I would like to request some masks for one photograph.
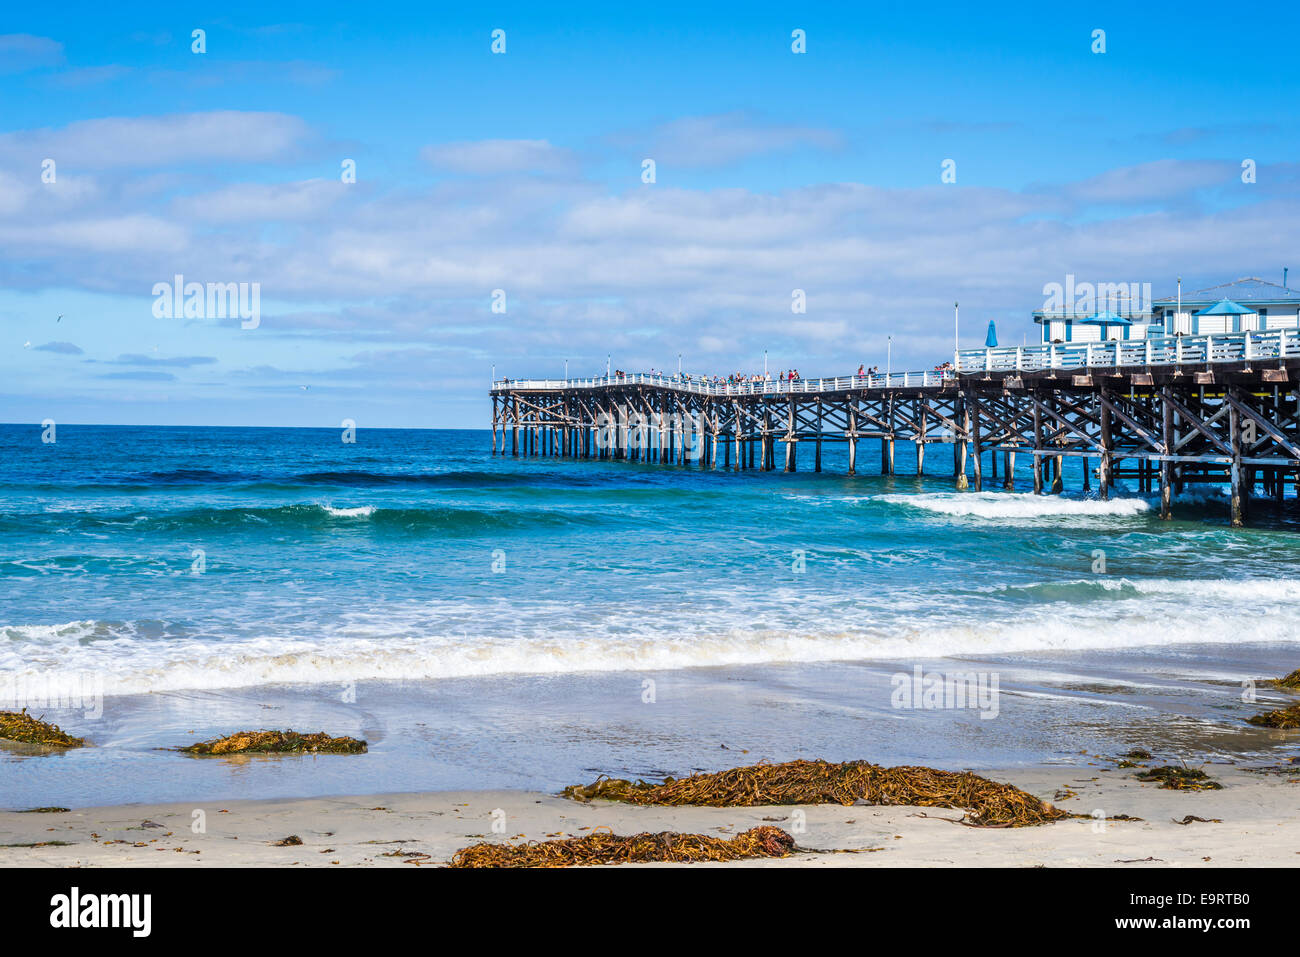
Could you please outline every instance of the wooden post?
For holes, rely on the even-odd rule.
[[[1064,456],[1059,453],[1052,458],[1052,473],[1051,490],[1052,494],[1061,494],[1063,491],[1063,468]],[[1055,443],[1059,451],[1061,444],[1061,438],[1059,436]]]
[[[718,452],[719,438],[718,423],[715,412],[710,421],[711,441],[710,459],[709,464],[711,469],[716,470],[718,466]],[[713,412],[713,408],[710,404],[710,412]]]
[[[1230,469],[1231,491],[1231,527],[1242,527],[1245,523],[1249,490],[1245,482],[1245,472],[1241,460],[1243,454],[1240,415],[1234,405],[1229,405],[1229,426],[1232,456]]]
[[[976,492],[982,492],[982,452],[980,412],[980,405],[972,392],[968,397],[965,420],[967,428],[973,439],[974,453],[973,461],[975,483],[974,487]]]
[[[512,456],[518,458],[520,453],[519,414],[517,397],[512,397],[511,402],[513,408],[512,425]]]
[[[823,416],[822,401],[820,397],[817,398],[817,434],[815,442],[815,472],[820,473],[822,469]]]
[[[1043,495],[1043,459],[1042,428],[1041,411],[1036,401],[1033,405],[1032,413],[1034,438],[1034,452],[1032,462],[1032,470],[1034,494]],[[1034,397],[1036,400],[1038,394],[1035,389]]]
[[[1107,398],[1105,384],[1099,386],[1099,403],[1100,435],[1101,451],[1099,463],[1099,497],[1103,502],[1109,499],[1111,481],[1113,444],[1111,414],[1109,408],[1103,400]]]
[[[1014,489],[1015,452],[1009,450],[1004,453],[1004,476],[1003,489],[1010,491]]]
[[[764,457],[763,470],[768,471],[774,470],[775,465],[774,444],[775,439],[771,419],[770,409],[764,411],[763,429]]]
[[[737,472],[743,470],[743,461],[741,431],[742,417],[742,413],[739,403],[733,403],[735,414],[734,443],[735,449],[735,469]]]
[[[895,396],[891,394],[888,401],[888,414],[889,434],[887,440],[887,455],[886,460],[887,470],[886,475],[895,475],[895,439],[896,435],[895,424]]]
[[[916,474],[919,476],[923,475],[925,451],[926,445],[926,413],[923,407],[918,414],[919,429],[917,437],[915,441],[916,467]]]
[[[848,467],[847,474],[851,476],[856,474],[855,463],[856,465],[856,436],[857,432],[856,425],[856,408],[849,399],[848,418],[849,435],[848,440]]]
[[[962,430],[957,440],[956,453],[956,489],[965,491],[969,486],[967,475],[967,457],[971,423],[969,410],[964,400],[959,400],[960,412],[959,418]]]
[[[1161,397],[1163,457],[1159,465],[1160,503],[1160,519],[1167,520],[1172,518],[1171,503],[1171,493],[1172,463],[1168,457],[1173,454],[1174,434],[1174,412],[1172,406],[1167,400],[1166,394],[1162,390]]]
[[[796,419],[794,397],[790,397],[788,409],[788,429],[785,444],[785,472],[795,472],[797,467],[796,456],[796,443],[794,437]]]

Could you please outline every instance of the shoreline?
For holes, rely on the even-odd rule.
[[[585,804],[537,791],[442,791],[312,798],[126,804],[49,813],[0,811],[0,845],[45,843],[35,847],[0,846],[0,867],[93,867],[442,866],[458,850],[481,841],[523,842],[582,836],[602,827],[621,835],[668,830],[728,837],[764,823],[790,831],[801,849],[788,858],[693,866],[898,867],[921,866],[1300,866],[1300,817],[1294,813],[1300,794],[1300,765],[1277,765],[1268,770],[1221,763],[1205,766],[1223,790],[1192,792],[1166,790],[1134,779],[1135,770],[1080,764],[981,772],[992,780],[1014,784],[1075,814],[1129,815],[1143,820],[1070,819],[1034,827],[1003,829],[960,826],[961,810],[860,805],[766,806],[729,808],[640,806],[595,801]],[[1176,823],[1189,815],[1222,823]],[[302,839],[301,845],[275,846],[292,834]]]

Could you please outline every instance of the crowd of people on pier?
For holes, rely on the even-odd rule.
[[[720,385],[739,385],[748,383],[769,382],[774,381],[774,376],[769,372],[748,374],[736,372],[723,376],[715,375],[694,375],[682,372],[666,373],[652,368],[649,372],[650,376],[684,382]],[[802,377],[797,369],[783,370],[775,376],[776,381],[789,382],[800,381]],[[616,370],[611,374],[615,378],[624,378],[630,375],[622,370]]]
[[[783,370],[774,376],[769,372],[747,374],[742,372],[733,372],[724,377],[717,375],[694,375],[684,372],[668,373],[651,368],[649,376],[683,382],[733,386],[754,383],[771,382],[775,380],[781,382],[792,382],[801,381],[802,377],[797,369]],[[856,377],[873,377],[881,374],[878,366],[867,367],[860,363],[856,373]],[[951,373],[955,370],[952,361],[946,361],[935,366],[933,371],[943,373]],[[626,378],[633,374],[620,369],[613,371],[612,377],[618,379]]]
[[[769,383],[773,381],[788,383],[802,381],[802,376],[797,369],[782,370],[774,376],[770,372],[754,373],[733,372],[725,376],[713,375],[695,375],[683,372],[668,373],[651,368],[648,374],[652,377],[680,382],[713,385],[737,386],[754,383]],[[855,377],[870,378],[881,374],[878,366],[867,367],[860,363]],[[955,375],[955,367],[950,360],[934,366],[933,371],[948,375]],[[612,379],[624,379],[636,375],[617,368],[608,374]],[[510,379],[504,378],[498,381],[509,383]]]

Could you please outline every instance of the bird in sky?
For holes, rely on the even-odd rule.
[[[56,323],[60,321],[63,317],[63,314],[60,314],[56,319]]]

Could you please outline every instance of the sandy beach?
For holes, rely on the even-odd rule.
[[[282,800],[122,805],[51,813],[0,811],[0,866],[96,867],[381,866],[439,866],[458,849],[485,840],[518,842],[585,835],[601,827],[619,834],[671,830],[727,837],[766,822],[793,831],[802,852],[786,859],[699,866],[900,867],[926,866],[1137,867],[1295,866],[1300,861],[1300,773],[1291,769],[1212,765],[1205,769],[1224,786],[1220,791],[1179,792],[1136,781],[1132,770],[1085,765],[990,772],[989,778],[1014,784],[1075,813],[1138,817],[1142,821],[1078,819],[1019,829],[980,829],[951,823],[961,817],[959,810],[859,806],[672,808],[574,802],[551,794],[522,791],[457,791]],[[1175,823],[1190,815],[1222,823]],[[290,834],[301,838],[301,845],[275,846]],[[802,810],[806,827],[799,833],[794,811]],[[504,831],[493,832],[493,820],[504,820]]]

